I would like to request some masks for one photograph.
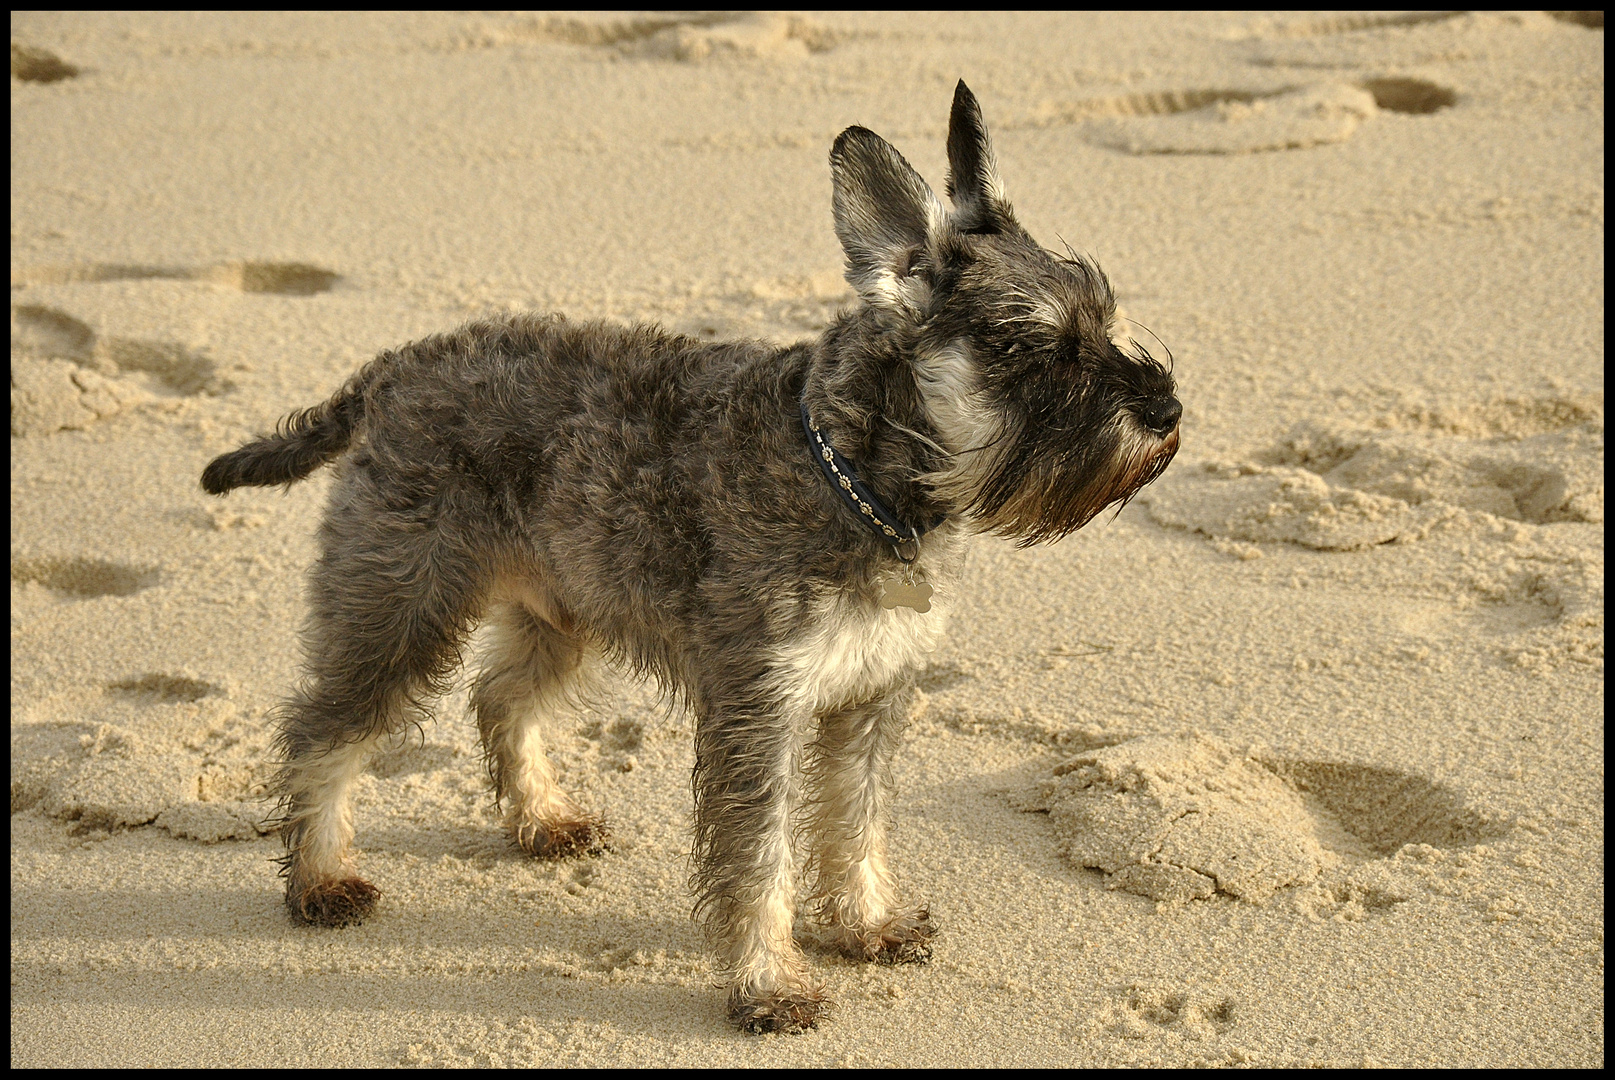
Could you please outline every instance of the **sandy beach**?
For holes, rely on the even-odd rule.
[[[1602,1066],[1604,1058],[1604,29],[1565,13],[853,14],[13,14],[11,102],[11,1058],[12,1066]],[[266,826],[272,710],[297,679],[305,583],[330,477],[211,498],[197,484],[204,464],[332,392],[375,353],[490,312],[533,310],[661,325],[704,338],[807,339],[853,302],[831,220],[829,145],[850,124],[878,131],[941,193],[949,103],[961,76],[980,98],[1009,197],[1033,236],[1089,254],[1110,274],[1123,314],[1170,346],[1184,410],[1181,453],[1128,507],[1051,546],[974,540],[944,640],[925,669],[897,771],[891,854],[905,896],[928,903],[942,931],[929,965],[854,964],[803,920],[797,936],[837,1008],[815,1032],[749,1037],[730,1025],[688,889],[693,721],[626,677],[566,724],[553,757],[568,788],[614,823],[617,849],[599,859],[536,862],[512,847],[493,807],[463,676],[429,721],[374,759],[355,800],[360,866],[384,897],[365,924],[335,931],[292,924]]]

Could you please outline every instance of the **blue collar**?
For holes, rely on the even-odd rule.
[[[800,405],[802,423],[814,458],[838,495],[857,514],[860,521],[878,538],[892,545],[894,552],[901,561],[908,563],[917,558],[920,538],[946,520],[945,515],[919,529],[905,524],[860,480],[852,463],[832,447],[811,418],[804,400]]]

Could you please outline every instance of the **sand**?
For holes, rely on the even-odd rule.
[[[1603,1060],[1603,29],[1543,14],[567,16],[153,15],[12,15],[11,1058],[12,1065],[1601,1065]],[[853,122],[890,138],[940,191],[948,102],[961,75],[981,98],[1010,195],[1034,236],[1092,253],[1116,283],[1123,311],[1170,344],[1184,404],[1183,450],[1167,475],[1123,511],[1054,546],[974,545],[948,636],[927,669],[897,777],[893,858],[907,895],[928,902],[944,932],[929,966],[858,967],[800,934],[838,1009],[820,1030],[797,1037],[746,1037],[728,1026],[686,890],[691,722],[626,680],[568,726],[556,756],[570,786],[616,822],[619,850],[597,861],[535,864],[511,850],[494,819],[461,684],[423,728],[379,757],[357,795],[358,845],[383,905],[363,927],[319,931],[288,922],[263,821],[269,711],[295,678],[303,583],[327,480],[211,500],[196,481],[208,459],[327,394],[374,352],[491,310],[541,309],[788,342],[817,332],[849,299],[830,222],[829,143]]]

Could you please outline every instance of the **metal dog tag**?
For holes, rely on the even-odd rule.
[[[890,611],[900,606],[907,607],[921,613],[927,612],[931,609],[930,599],[933,594],[933,589],[926,581],[910,582],[888,580],[883,583],[883,593],[880,600],[881,607]]]

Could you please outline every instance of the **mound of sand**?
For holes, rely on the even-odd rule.
[[[1238,154],[1272,150],[1299,149],[1340,142],[1352,137],[1359,125],[1377,113],[1374,96],[1365,89],[1341,83],[1323,83],[1264,94],[1208,91],[1176,98],[1122,99],[1112,105],[1116,112],[1141,114],[1097,121],[1090,126],[1090,137],[1097,143],[1134,154]],[[1211,98],[1207,103],[1189,108],[1202,97]]]
[[[1104,870],[1109,886],[1169,902],[1205,898],[1219,892],[1248,901],[1264,901],[1282,888],[1315,882],[1327,861],[1301,795],[1263,765],[1202,733],[1142,737],[1077,756],[1058,767],[1044,795],[1063,855],[1077,865]]]
[[[1455,414],[1388,415],[1373,429],[1339,422],[1303,421],[1254,460],[1206,463],[1201,470],[1180,469],[1140,495],[1156,521],[1221,539],[1293,543],[1320,550],[1345,551],[1424,538],[1437,524],[1483,532],[1496,518],[1537,524],[1603,521],[1603,404],[1601,396],[1576,399],[1509,400]]]

